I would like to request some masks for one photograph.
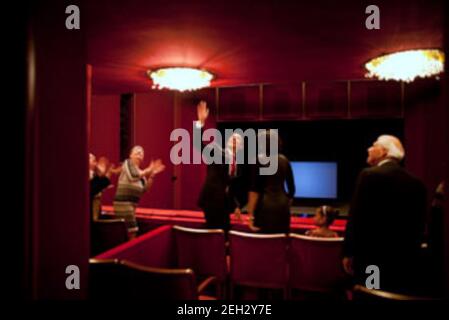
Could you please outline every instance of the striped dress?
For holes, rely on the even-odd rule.
[[[121,173],[118,180],[118,184],[113,204],[115,213],[118,218],[124,218],[129,232],[138,232],[138,227],[135,215],[135,210],[142,195],[147,189],[147,182],[146,178],[140,176],[140,169],[133,164],[128,158],[123,164]]]

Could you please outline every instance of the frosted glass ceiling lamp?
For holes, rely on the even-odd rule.
[[[424,78],[438,75],[444,71],[444,54],[441,50],[434,49],[428,50],[411,50],[398,52],[381,56],[373,59],[364,65],[368,72],[365,76],[369,78],[376,78],[382,80],[392,80],[410,82],[419,77]]]
[[[191,68],[181,67],[172,67],[168,68],[163,68],[153,71],[149,70],[148,75],[153,80],[153,89],[166,89],[182,91],[188,91],[195,90],[210,86],[210,82],[215,77],[210,73],[208,71]]]

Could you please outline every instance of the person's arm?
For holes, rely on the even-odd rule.
[[[143,183],[145,188],[145,191],[150,189],[154,181],[154,178],[160,173],[165,170],[165,165],[163,164],[161,159],[157,159],[157,160],[151,162],[148,173],[146,173],[142,179],[143,179]]]
[[[364,181],[365,171],[362,171],[357,178],[356,185],[350,207],[346,226],[344,243],[343,248],[343,252],[344,256],[349,257],[353,257],[354,247],[354,219],[356,219],[357,213],[361,210],[363,199],[362,200],[364,185]]]
[[[116,167],[113,165],[112,165],[109,171],[112,174],[116,175],[120,174],[122,170],[122,166]]]
[[[427,190],[424,184],[420,181],[417,197],[417,208],[416,208],[418,215],[418,221],[416,233],[416,238],[420,239],[420,243],[426,242],[428,238],[427,229],[427,225],[426,220],[428,208],[427,207]]]
[[[197,113],[198,125],[202,127],[204,126],[207,119],[209,115],[209,110],[205,101],[200,101],[198,105],[197,106]]]
[[[161,159],[156,159],[158,160],[151,160],[151,161],[149,165],[146,169],[142,171],[142,177],[145,177],[149,179],[155,178],[154,177],[165,169],[165,165],[163,164]]]
[[[287,159],[287,174],[286,178],[287,188],[287,194],[290,199],[293,199],[296,191],[293,174],[290,162]]]
[[[205,101],[200,101],[197,106],[197,120],[195,123],[193,130],[194,130],[193,134],[199,136],[200,138],[199,145],[195,140],[193,144],[195,149],[201,153],[204,146],[202,139],[203,131],[206,121],[209,115],[209,110]]]
[[[248,224],[249,228],[253,231],[257,231],[261,229],[254,226],[254,216],[255,208],[256,208],[259,197],[259,193],[258,192],[250,191],[248,195],[248,207],[247,205],[248,211],[248,220],[249,218]]]
[[[249,221],[248,222],[249,228],[254,231],[261,230],[254,226],[254,216],[262,189],[263,182],[259,174],[259,165],[252,165],[250,172],[250,180],[248,196],[248,201],[247,208]]]
[[[216,143],[214,139],[212,143],[206,144],[203,140],[203,133],[205,124],[207,119],[209,115],[209,110],[205,101],[201,101],[197,106],[197,120],[193,128],[193,135],[199,137],[199,141],[196,139],[194,139],[193,144],[194,148],[201,154],[207,157],[208,162],[213,162],[215,155],[224,155],[224,151],[220,144]],[[208,152],[202,152],[205,148]]]
[[[345,270],[348,274],[353,274],[352,259],[354,255],[354,250],[356,239],[356,232],[354,224],[354,220],[358,217],[359,213],[363,209],[366,186],[366,170],[363,170],[359,175],[357,179],[356,185],[353,197],[350,207],[348,218],[346,226],[344,241],[343,246],[343,266]]]

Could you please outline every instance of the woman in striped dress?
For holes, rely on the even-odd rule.
[[[144,158],[144,149],[140,146],[134,146],[131,151],[129,158],[124,161],[119,179],[118,180],[118,184],[113,204],[115,213],[118,218],[124,218],[131,238],[135,236],[138,230],[137,222],[135,216],[135,210],[140,199],[144,192],[150,188],[156,175],[165,169],[165,167],[160,159],[151,162],[149,166],[142,170],[139,168]]]

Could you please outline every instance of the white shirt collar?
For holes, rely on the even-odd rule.
[[[388,159],[385,159],[381,161],[377,164],[377,166],[381,166],[386,163],[388,162],[392,162],[395,160],[390,159],[386,158]]]

